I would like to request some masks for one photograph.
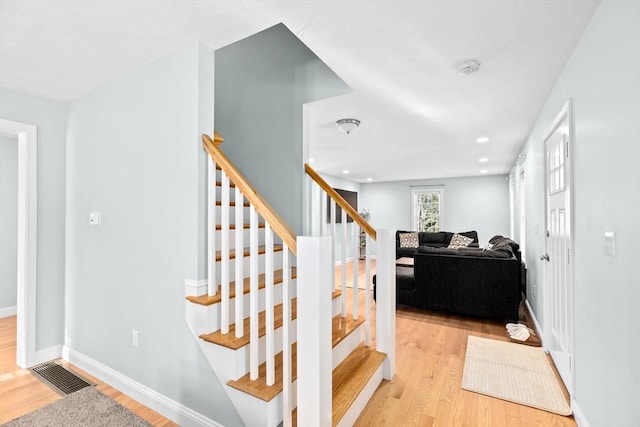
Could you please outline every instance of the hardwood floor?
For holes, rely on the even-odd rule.
[[[16,316],[0,318],[0,424],[7,422],[15,418],[52,403],[61,398],[59,395],[33,375],[29,370],[21,369],[15,364],[16,338]],[[96,384],[96,389],[100,391],[107,396],[115,400],[154,426],[166,427],[178,425],[152,410],[80,369],[62,361],[62,365]]]
[[[472,335],[504,341],[508,341],[503,322],[484,319],[459,316],[399,306],[396,311],[396,373],[391,381],[383,381],[356,422],[355,426],[406,426],[427,427],[431,426],[492,427],[506,426],[510,427],[555,426],[576,427],[574,417],[566,417],[467,391],[461,388],[467,337]],[[365,290],[358,290],[360,310],[362,314],[366,295]],[[347,307],[351,306],[351,289],[348,289]],[[524,319],[531,326],[528,313],[524,312]],[[352,267],[348,267],[346,276],[350,277]],[[359,268],[360,274],[364,275],[361,261]],[[375,328],[372,328],[372,336],[375,340]],[[371,306],[375,311],[375,302]]]
[[[504,326],[501,322],[438,313],[403,307],[398,307],[396,320],[397,334],[396,373],[393,379],[382,383],[357,421],[355,426],[415,426],[424,427],[446,425],[467,427],[486,426],[498,427],[561,426],[576,427],[573,417],[565,417],[463,390],[461,385],[467,336],[472,335],[507,341]],[[26,370],[22,370],[15,365],[15,316],[0,319],[0,424],[61,398]],[[158,426],[175,426],[171,421],[79,369],[65,365],[98,384],[97,388],[152,424]],[[364,313],[365,290],[358,290],[360,313]],[[351,306],[352,290],[348,289],[347,307]],[[364,280],[363,262],[359,264],[359,272]],[[351,278],[350,266],[346,277]],[[371,335],[375,338],[375,327]],[[375,303],[370,306],[375,310]]]

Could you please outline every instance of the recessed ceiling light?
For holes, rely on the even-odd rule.
[[[479,173],[483,174],[487,174],[488,172],[488,170],[484,169],[479,171],[481,172]]]
[[[479,143],[484,143],[489,141],[489,138],[487,137],[480,137],[476,139],[476,142]]]
[[[478,160],[480,163],[484,163],[488,162],[489,159],[485,157],[481,158]]]
[[[344,174],[348,174],[351,172],[348,170],[343,170],[342,173]]]
[[[373,178],[369,177],[370,178],[367,178],[368,183],[369,182],[373,181]]]

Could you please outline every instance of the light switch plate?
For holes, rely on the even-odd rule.
[[[97,226],[101,226],[101,212],[97,211],[93,211],[95,212],[90,212],[89,217],[89,224],[92,225]]]
[[[604,253],[607,256],[611,257],[615,257],[616,248],[614,247],[616,246],[615,239],[615,232],[604,232],[604,243],[603,247]]]

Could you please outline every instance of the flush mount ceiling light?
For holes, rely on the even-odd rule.
[[[458,74],[465,75],[473,74],[473,73],[477,72],[480,68],[480,63],[478,60],[474,59],[470,59],[460,64],[457,68]]]
[[[485,143],[489,141],[489,138],[487,137],[480,137],[476,139],[476,142],[479,143]]]
[[[346,119],[341,119],[336,121],[336,125],[343,131],[347,134],[349,134],[354,130],[360,125],[360,120],[351,118],[344,118]]]

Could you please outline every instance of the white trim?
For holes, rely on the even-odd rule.
[[[182,426],[200,426],[223,427],[222,425],[191,409],[124,375],[101,363],[75,350],[64,347],[65,360],[131,397],[135,400],[156,411]]]
[[[17,306],[12,306],[8,307],[0,308],[0,318],[3,318],[12,316],[17,314]]]
[[[201,296],[207,293],[208,279],[199,280],[185,279],[185,296]]]
[[[531,316],[536,332],[537,330],[538,337],[541,341],[544,347],[544,332],[534,313],[530,304],[529,303],[528,299],[525,299],[525,304]],[[548,354],[548,352],[545,348],[545,352],[547,352]]]
[[[36,290],[37,258],[37,128],[33,125],[0,119],[0,130],[18,138],[18,185],[17,276],[17,325],[16,364],[23,369],[35,365],[36,341]]]
[[[62,357],[63,349],[62,345],[58,344],[48,348],[37,351],[35,358],[34,365],[36,365],[53,360],[58,359]]]
[[[571,398],[571,408],[573,412],[574,419],[579,427],[589,427],[591,426],[579,405],[578,404],[575,398]]]

